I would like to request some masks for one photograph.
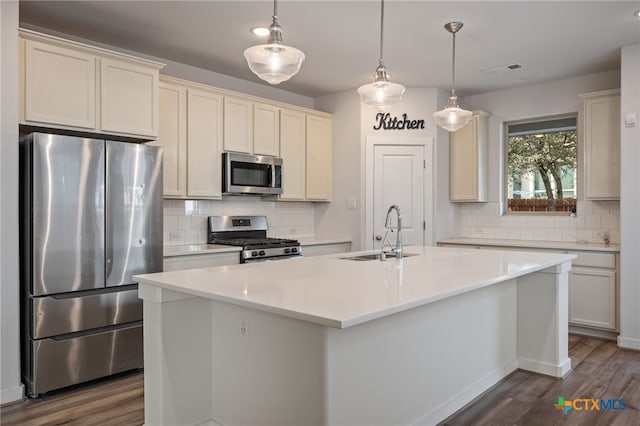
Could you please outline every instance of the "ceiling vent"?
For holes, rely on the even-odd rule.
[[[514,71],[522,68],[524,67],[520,64],[514,63],[516,64],[505,65],[481,70],[481,72],[490,73],[501,74],[507,72]]]

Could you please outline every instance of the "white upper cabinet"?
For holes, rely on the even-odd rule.
[[[188,95],[187,124],[188,133],[187,152],[188,162],[187,194],[188,198],[220,198],[222,194],[222,166],[221,157],[223,110],[223,97],[218,93],[209,90],[188,88]]]
[[[584,101],[583,134],[585,165],[584,170],[585,192],[585,199],[598,200],[614,200],[620,198],[620,90],[616,89],[580,95]]]
[[[253,154],[253,103],[248,100],[228,96],[224,96],[224,134],[223,141],[224,151],[228,151]]]
[[[169,77],[161,77],[160,82],[160,133],[157,141],[151,144],[163,147],[164,189],[164,198],[213,199],[221,199],[222,166],[221,161],[222,144],[223,94],[204,86]]]
[[[163,191],[165,197],[180,198],[186,196],[187,173],[186,175],[187,135],[186,106],[186,88],[182,85],[165,81],[160,81],[159,94],[159,135],[157,140],[150,144],[163,147]]]
[[[23,122],[38,123],[45,125],[62,125],[87,129],[96,129],[96,56],[75,50],[31,40],[25,40],[23,52],[24,58],[22,101]]]
[[[145,66],[120,60],[100,58],[101,70],[101,131],[108,133],[139,135],[157,137],[158,133],[158,71]]]
[[[21,29],[20,34],[21,70],[20,123],[29,125],[118,135],[142,139],[155,139],[158,134],[158,76],[163,64],[138,58],[35,32]]]
[[[279,108],[272,105],[259,103],[255,103],[253,107],[253,153],[258,155],[279,156],[280,121],[279,120]]]
[[[332,192],[332,119],[323,116],[307,115],[306,126],[306,199],[313,201],[330,201]]]
[[[306,176],[306,152],[305,148],[306,140],[306,114],[302,112],[286,109],[280,110],[280,155],[283,161],[283,168],[282,172],[283,180],[283,192],[279,197],[280,200],[305,200]]]
[[[489,114],[483,111],[474,111],[470,122],[464,127],[450,134],[450,180],[449,185],[451,202],[487,202],[487,190],[488,158],[487,154],[488,144],[488,120]]]

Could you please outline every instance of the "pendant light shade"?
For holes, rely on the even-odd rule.
[[[405,91],[404,86],[396,83],[391,83],[385,66],[383,60],[383,34],[384,12],[384,0],[381,0],[381,20],[380,43],[380,55],[373,82],[369,84],[359,87],[357,91],[360,96],[363,103],[372,107],[379,111],[383,111],[399,101]]]
[[[305,58],[304,53],[296,48],[284,45],[282,39],[282,29],[278,23],[277,10],[277,0],[274,0],[274,13],[272,17],[272,23],[269,29],[270,33],[268,43],[247,48],[244,52],[244,56],[247,61],[249,68],[261,79],[275,85],[290,79],[294,75],[298,72]]]
[[[446,108],[442,110],[435,112],[433,116],[438,126],[442,127],[450,132],[454,132],[463,127],[468,123],[472,115],[471,111],[465,110],[460,108],[457,103],[457,97],[455,93],[455,41],[456,33],[462,28],[463,24],[462,22],[450,22],[445,25],[445,29],[449,32],[453,34],[452,70],[452,76],[451,93]]]

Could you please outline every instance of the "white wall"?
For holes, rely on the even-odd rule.
[[[19,308],[18,235],[18,149],[18,68],[17,53],[18,1],[0,1],[0,67],[1,71],[0,92],[0,186],[1,190],[0,229],[0,313],[1,317],[0,334],[0,404],[20,400],[23,395],[23,387],[20,380]]]
[[[427,220],[427,227],[431,227],[432,234],[435,240],[442,237],[451,235],[458,223],[456,208],[449,202],[448,194],[449,158],[448,133],[437,126],[433,118],[433,113],[437,110],[443,108],[446,103],[446,93],[437,89],[427,88],[407,88],[402,100],[388,110],[392,117],[400,117],[406,112],[408,120],[425,120],[425,129],[381,130],[374,130],[375,119],[377,112],[363,105],[361,109],[361,144],[363,148],[367,137],[424,137],[433,138],[434,143],[433,156],[434,170],[427,170],[427,173],[433,173],[433,188],[425,188],[425,191],[433,191],[433,205],[427,205],[425,213]],[[363,149],[361,160],[363,165],[365,160]],[[428,216],[433,218],[430,223]],[[424,243],[431,244],[430,240]],[[363,174],[363,186],[365,178]]]
[[[621,85],[621,191],[621,229],[623,230],[621,244],[621,268],[620,291],[621,330],[618,340],[619,346],[640,350],[640,198],[640,171],[638,167],[640,163],[640,130],[638,126],[627,128],[624,124],[625,116],[630,113],[635,113],[640,120],[640,43],[622,48]]]
[[[475,238],[489,238],[558,241],[572,241],[585,240],[591,242],[603,242],[602,233],[609,232],[613,244],[620,241],[620,229],[619,225],[620,205],[618,201],[583,201],[583,176],[578,172],[578,217],[540,216],[520,214],[502,215],[502,179],[504,155],[503,148],[503,123],[507,121],[567,113],[579,113],[578,124],[580,130],[582,122],[582,101],[578,94],[617,88],[620,87],[620,71],[615,70],[476,95],[465,98],[467,108],[484,110],[491,113],[489,133],[489,186],[488,203],[460,203],[459,236]],[[578,163],[582,163],[582,133],[578,131]]]
[[[315,98],[316,107],[320,109],[334,114],[332,157],[333,164],[332,185],[332,203],[315,203],[315,232],[317,236],[349,236],[352,241],[352,250],[359,250],[363,247],[362,243],[364,224],[364,186],[362,170],[364,166],[361,160],[362,148],[360,134],[360,98],[354,89],[346,92]],[[356,208],[347,208],[347,200],[350,196],[356,199]]]

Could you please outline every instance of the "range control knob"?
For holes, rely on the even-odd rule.
[[[286,248],[285,247],[284,252],[285,254],[289,254],[291,250],[292,249]]]
[[[256,251],[252,251],[251,254],[252,257],[254,257],[258,255],[258,252]]]
[[[260,250],[259,253],[260,256],[264,256],[265,255],[265,251],[264,250]]]
[[[294,247],[292,248],[291,249],[291,253],[297,253],[298,251],[299,250],[295,247]]]

